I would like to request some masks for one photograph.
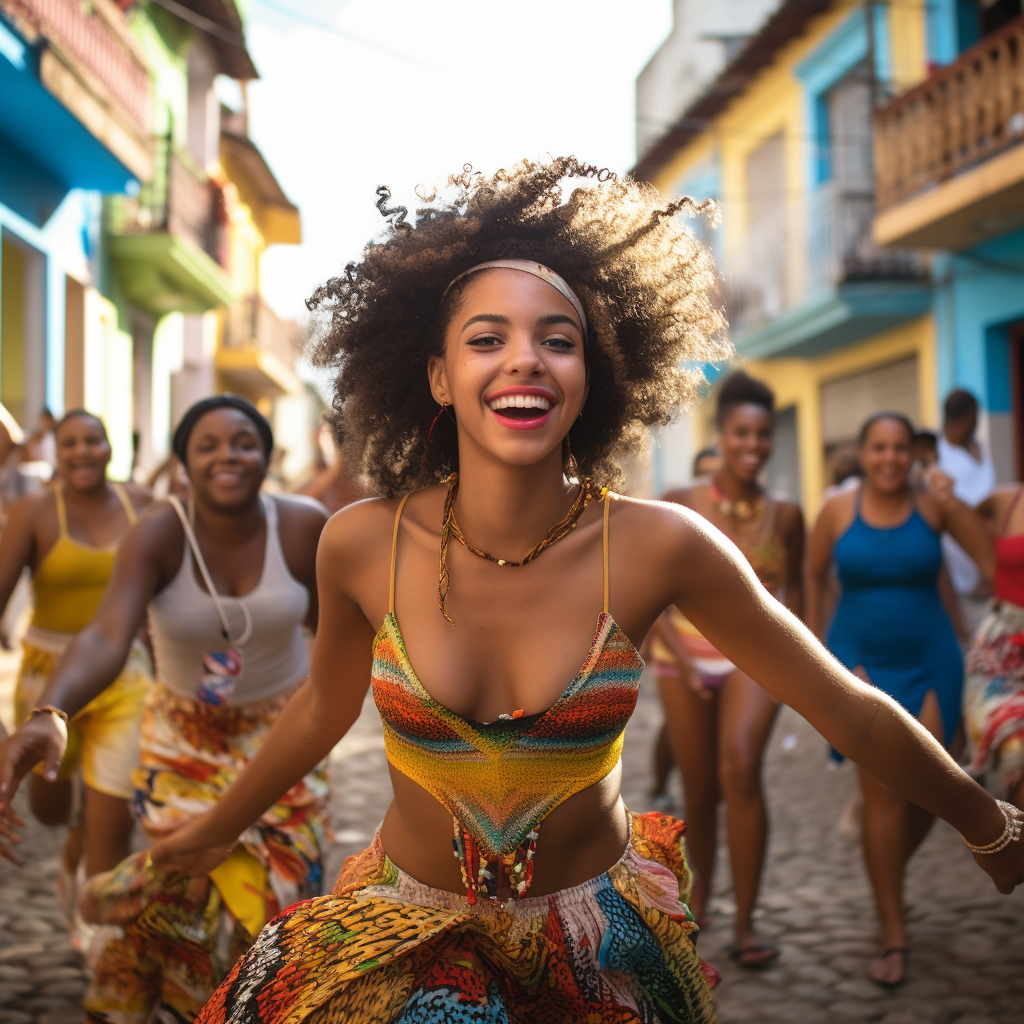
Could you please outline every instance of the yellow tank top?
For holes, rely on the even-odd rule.
[[[59,537],[33,575],[35,600],[32,624],[40,628],[65,633],[76,633],[85,627],[94,616],[112,573],[117,544],[100,549],[78,541],[68,536],[67,519],[62,487],[58,485],[54,490],[59,526]],[[137,517],[130,500],[122,485],[116,482],[111,484],[119,497],[130,525],[134,525]]]

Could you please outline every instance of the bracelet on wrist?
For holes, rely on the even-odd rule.
[[[981,846],[976,846],[970,843],[966,838],[962,837],[965,844],[971,852],[980,855],[986,855],[998,853],[1011,843],[1019,841],[1024,831],[1024,812],[1008,802],[999,800],[997,804],[1004,817],[1004,829],[1002,835],[991,843]]]
[[[44,714],[51,715],[61,720],[65,725],[68,723],[69,717],[67,713],[61,709],[49,704],[32,708],[29,714],[29,719]]]

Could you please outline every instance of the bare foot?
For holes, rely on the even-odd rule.
[[[906,964],[908,952],[907,947],[891,947],[885,950],[880,957],[871,964],[866,972],[869,979],[881,986],[891,988],[901,985],[906,979]]]

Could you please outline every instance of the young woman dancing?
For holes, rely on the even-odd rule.
[[[664,721],[659,731],[652,755],[652,767],[653,783],[649,794],[651,807],[660,810],[670,810],[674,800],[668,793],[669,776],[676,765],[667,721]],[[660,638],[661,625],[667,620],[664,615],[652,629],[648,637],[648,650],[641,653],[653,657],[656,674],[670,676],[675,682],[684,681],[690,683],[694,669],[689,659],[680,660],[681,651],[669,648]],[[716,447],[708,446],[698,452],[693,458],[691,478],[695,480],[708,476],[720,468],[722,460]]]
[[[53,488],[20,499],[12,506],[0,540],[0,609],[7,603],[25,568],[31,569],[35,599],[33,616],[23,643],[23,657],[14,696],[16,725],[46,713],[44,692],[55,665],[75,637],[93,618],[111,575],[118,544],[136,519],[136,512],[151,501],[148,490],[106,480],[111,448],[102,420],[83,410],[72,410],[56,426],[57,475]],[[83,708],[67,724],[68,745],[57,772],[50,780],[35,772],[31,780],[30,803],[33,814],[46,825],[66,824],[72,812],[74,776],[79,770],[84,783],[81,827],[72,826],[62,856],[61,889],[66,908],[72,916],[74,877],[80,863],[86,877],[112,868],[129,854],[132,823],[129,804],[133,791],[131,774],[139,762],[139,723],[152,672],[149,654],[133,634],[115,671],[116,681]],[[72,937],[84,941],[83,933],[76,930]]]
[[[188,508],[176,498],[155,504],[123,540],[107,592],[92,623],[80,632],[39,697],[39,712],[10,737],[2,758],[0,800],[8,801],[18,774],[41,754],[46,774],[53,776],[65,745],[64,717],[105,695],[147,613],[156,658],[157,678],[147,697],[141,732],[141,765],[133,776],[135,813],[151,839],[166,835],[217,801],[259,747],[296,685],[308,675],[308,654],[302,626],[316,627],[315,555],[326,515],[309,499],[260,496],[273,441],[270,426],[249,401],[226,394],[199,402],[187,412],[174,434],[174,449],[189,473],[191,499]],[[121,926],[122,936],[106,942],[84,1002],[88,1020],[132,1024],[152,1019],[190,1020],[266,921],[291,903],[319,892],[325,827],[326,775],[314,762],[250,821],[230,857],[204,877],[168,879],[154,871],[145,852],[90,880],[78,903],[91,923]]]
[[[769,965],[779,955],[776,945],[756,935],[753,916],[764,863],[768,833],[768,817],[761,776],[763,756],[780,702],[707,640],[675,606],[657,622],[653,647],[661,696],[676,758],[682,771],[694,883],[691,909],[700,923],[706,918],[716,856],[718,804],[725,797],[726,825],[736,907],[733,958],[743,967],[758,968]],[[718,392],[716,414],[722,463],[707,480],[664,496],[699,513],[736,544],[767,591],[797,615],[801,615],[804,524],[797,505],[767,495],[757,479],[771,455],[774,402],[772,390],[740,370],[726,376]]]
[[[995,535],[994,602],[975,637],[966,659],[966,677],[963,708],[971,752],[971,772],[977,777],[986,776],[1005,799],[1018,807],[1024,806],[1024,637],[1024,501],[1024,487],[1014,486],[999,489],[978,507],[978,511],[987,521]]]
[[[810,538],[807,577],[807,619],[814,632],[824,636],[822,608],[830,565],[834,560],[842,594],[826,637],[829,648],[847,668],[898,702],[940,743],[949,748],[959,720],[964,665],[956,637],[939,595],[938,582],[942,563],[941,534],[946,530],[964,547],[986,575],[992,575],[992,545],[979,518],[946,488],[943,496],[915,494],[910,482],[914,433],[911,423],[900,414],[880,413],[866,420],[859,437],[859,457],[865,478],[858,489],[834,495],[823,507]],[[880,773],[861,761],[859,777],[864,800],[861,835],[864,857],[882,927],[882,956],[869,966],[868,977],[884,986],[898,985],[906,978],[907,934],[903,897],[903,878],[908,861],[927,834],[937,812],[934,805],[914,797],[890,775]]]
[[[721,323],[707,296],[715,281],[710,259],[678,219],[688,201],[667,201],[636,183],[603,180],[562,194],[565,178],[598,177],[597,170],[564,158],[482,177],[465,173],[407,224],[404,210],[392,211],[390,229],[314,299],[331,316],[315,357],[335,372],[335,397],[346,453],[385,491],[404,495],[353,504],[331,518],[317,555],[322,617],[308,683],[291,700],[246,770],[213,808],[152,848],[153,862],[165,871],[204,875],[224,860],[240,835],[287,786],[311,770],[355,721],[370,683],[382,716],[395,798],[371,847],[347,861],[332,895],[298,904],[269,925],[202,1012],[200,1021],[351,1022],[471,1020],[711,1021],[714,1009],[693,940],[680,822],[661,815],[630,816],[619,798],[621,744],[642,668],[635,648],[663,609],[674,602],[735,663],[808,717],[839,747],[902,791],[947,817],[974,843],[987,844],[1011,828],[1006,813],[895,703],[845,672],[783,607],[770,598],[732,547],[698,517],[676,505],[619,499],[603,488],[617,478],[612,458],[694,394],[682,364],[725,354],[709,340]],[[1004,891],[1024,879],[1024,847],[1014,842],[982,861]],[[63,739],[55,727],[41,752],[51,758]]]

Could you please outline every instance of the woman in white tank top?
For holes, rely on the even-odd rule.
[[[72,715],[112,683],[148,610],[158,677],[148,696],[142,725],[141,767],[134,773],[136,814],[151,840],[164,836],[214,803],[245,766],[293,692],[308,675],[308,652],[302,626],[316,627],[315,555],[326,514],[314,501],[260,494],[273,441],[269,424],[248,401],[227,394],[200,402],[187,412],[175,434],[174,449],[188,469],[191,491],[187,506],[175,499],[155,504],[124,539],[111,581],[94,621],[76,637],[38,702],[42,710],[14,735],[7,750],[37,751],[66,742],[61,713]],[[320,766],[285,794],[244,836],[221,866],[201,880],[156,874],[144,852],[90,881],[79,902],[87,921],[121,926],[120,934],[91,950],[96,972],[83,1004],[91,1017],[141,1023],[155,1015],[190,1021],[222,976],[268,920],[289,904],[320,892],[322,852],[327,828],[325,765]],[[46,754],[45,772],[60,763]]]

